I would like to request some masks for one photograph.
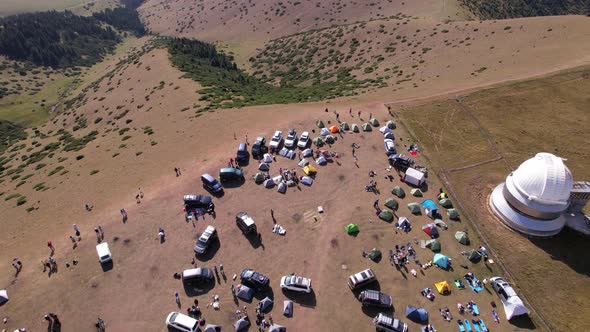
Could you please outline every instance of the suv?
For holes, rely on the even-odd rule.
[[[265,144],[266,142],[264,137],[257,137],[254,143],[253,143],[251,152],[253,157],[259,157],[266,153],[268,150]]]
[[[188,269],[183,271],[181,276],[183,281],[187,283],[194,284],[206,284],[214,280],[213,271],[208,268],[204,267],[202,268],[198,268]]]
[[[241,169],[233,168],[221,168],[219,172],[220,181],[223,183],[226,182],[243,180],[244,178],[243,172]]]
[[[251,269],[245,269],[240,273],[241,283],[247,286],[249,286],[258,290],[265,288],[269,285],[269,279],[268,277],[257,272]]]
[[[223,191],[223,187],[214,177],[207,173],[206,173],[201,176],[201,180],[205,189],[213,193],[218,193],[222,191]]]
[[[269,146],[271,148],[277,150],[279,147],[283,139],[283,136],[282,131],[275,131],[275,132],[270,141]]]
[[[217,234],[216,230],[214,226],[209,225],[201,235],[197,241],[194,250],[196,254],[204,254],[207,250],[211,243],[217,238]]]
[[[254,220],[250,217],[244,212],[239,212],[236,216],[236,223],[237,225],[245,235],[253,232],[256,232],[256,226]]]
[[[197,209],[203,209],[207,210],[211,208],[213,204],[212,202],[212,198],[210,196],[202,195],[184,195],[183,199],[186,211]]]
[[[376,277],[374,273],[371,269],[367,269],[365,270],[350,276],[348,282],[348,286],[349,286],[351,290],[355,290],[375,281],[376,281]]]
[[[298,147],[303,149],[306,148],[309,142],[310,136],[309,137],[309,132],[305,131],[304,131],[299,138],[297,145]]]
[[[284,146],[288,148],[292,148],[296,146],[295,145],[297,140],[297,134],[295,130],[296,129],[290,128],[287,136],[285,139]]]
[[[247,150],[246,143],[243,143],[243,142],[239,144],[238,147],[236,155],[236,161],[239,162],[246,162],[248,159],[249,155]]]
[[[392,139],[384,139],[384,146],[385,152],[388,156],[391,155],[396,154],[396,150],[394,142]]]
[[[388,308],[392,307],[392,297],[388,295],[375,290],[363,290],[359,295],[359,299],[363,306],[374,306],[379,307]]]
[[[383,313],[379,313],[373,320],[375,326],[377,331],[382,332],[408,332],[408,325],[394,318]]]
[[[194,332],[198,331],[199,323],[196,319],[177,312],[172,312],[166,317],[166,322],[167,326],[172,327],[177,330],[185,332]]]
[[[280,281],[280,286],[282,289],[293,290],[291,291],[310,293],[311,291],[311,279],[298,276],[293,274],[287,276],[283,276]]]

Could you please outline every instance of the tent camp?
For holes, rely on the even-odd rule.
[[[259,308],[261,311],[266,313],[271,308],[274,303],[272,299],[268,297],[266,297],[260,301],[259,304]]]
[[[395,137],[393,133],[392,132],[388,132],[384,134],[384,139],[388,139],[395,140]]]
[[[8,302],[9,298],[8,299],[7,291],[5,290],[0,290],[0,305],[4,304],[4,303]]]
[[[368,258],[374,261],[378,261],[381,257],[382,256],[382,252],[378,249],[377,248],[373,248],[367,255]]]
[[[303,150],[301,153],[304,158],[311,157],[313,154],[313,150],[310,148],[306,148],[308,149]]]
[[[265,188],[270,189],[274,187],[275,185],[274,181],[272,179],[268,179],[264,181],[263,184]]]
[[[204,329],[203,331],[206,332],[220,332],[221,330],[221,326],[211,324],[207,324]]]
[[[242,317],[234,323],[235,332],[236,331],[244,331],[248,329],[248,328],[251,324],[248,318],[246,317]]]
[[[352,127],[352,131],[357,133],[360,132],[358,124],[352,124],[351,129]]]
[[[289,300],[284,300],[283,305],[283,315],[285,315],[287,317],[291,317],[293,314],[293,301]]]
[[[469,245],[470,241],[468,236],[467,233],[466,233],[462,231],[458,231],[455,233],[455,237],[458,242],[464,245]]]
[[[446,256],[442,254],[438,253],[437,252],[434,256],[432,263],[440,268],[447,270],[449,267],[449,258]]]
[[[425,200],[421,202],[422,209],[423,207],[425,211],[428,216],[429,217],[433,219],[437,218],[439,216],[438,211],[438,207],[434,202],[433,200],[429,199]]]
[[[426,180],[425,179],[425,174],[415,169],[410,167],[405,172],[404,179],[402,180],[407,183],[413,185],[417,187],[421,186]]]
[[[392,212],[386,209],[382,209],[378,216],[381,219],[388,222],[392,222],[394,218],[394,216]]]
[[[264,182],[265,179],[264,174],[260,173],[256,173],[252,178],[256,184],[260,184]]]
[[[370,124],[368,123],[364,123],[362,126],[363,131],[368,132],[372,131],[372,128]]]
[[[382,134],[390,133],[391,131],[391,129],[389,127],[385,126],[384,126],[380,128],[379,131]]]
[[[276,324],[273,323],[270,327],[269,330],[269,332],[285,332],[287,331],[286,327]]]
[[[307,166],[303,167],[303,172],[307,175],[313,176],[313,175],[317,174],[317,169],[316,171],[315,167],[308,165],[310,166]]]
[[[298,164],[299,167],[303,167],[309,164],[309,161],[305,158],[304,158],[300,160]]]
[[[325,138],[325,142],[328,144],[334,144],[336,140],[336,138],[335,137],[331,135],[327,135]]]
[[[407,206],[411,213],[414,214],[420,214],[421,212],[420,205],[417,203],[409,203]]]
[[[435,224],[434,223],[431,223],[424,225],[422,228],[423,231],[432,238],[435,238],[439,236],[439,234]]]
[[[323,138],[321,137],[318,137],[314,138],[312,142],[314,142],[312,143],[318,147],[320,147],[324,145],[325,144]]]
[[[459,213],[456,209],[452,208],[447,210],[447,214],[450,219],[458,219],[459,215]]]
[[[272,163],[273,161],[273,159],[271,155],[267,153],[263,155],[263,161],[266,163]]]
[[[401,187],[397,186],[395,186],[391,191],[391,193],[402,199],[406,196],[405,192]]]
[[[349,124],[345,122],[341,122],[340,125],[341,130],[345,130],[346,131],[350,130],[350,126]]]
[[[332,133],[338,133],[339,131],[339,127],[334,125],[330,127],[329,128],[329,132]]]
[[[391,129],[396,129],[396,125],[393,121],[389,120],[388,122],[387,120],[386,126]]]
[[[323,122],[324,121],[318,120],[317,119],[316,124],[319,128],[324,128],[325,126]]]
[[[451,289],[447,281],[442,281],[434,284],[439,293],[439,294],[446,295],[450,294],[451,293]]]
[[[416,188],[411,190],[411,194],[415,197],[423,197],[423,193],[420,189]]]
[[[311,177],[305,176],[301,178],[300,182],[305,185],[310,186],[313,184],[313,179]]]
[[[329,135],[330,133],[330,131],[326,128],[322,128],[320,131],[320,135],[325,136]]]
[[[469,260],[473,262],[477,262],[480,261],[482,256],[481,255],[477,250],[473,249],[472,249],[468,251],[467,252],[465,255]]]
[[[345,226],[345,229],[348,234],[352,234],[357,233],[359,232],[359,228],[357,224],[352,224],[352,223]]]
[[[270,165],[267,163],[262,163],[260,164],[259,165],[258,170],[266,172],[270,170]]]
[[[440,252],[441,248],[441,245],[439,241],[434,239],[433,239],[426,241],[425,246],[426,247],[430,249],[431,251],[436,252]]]
[[[529,313],[529,309],[527,308],[511,286],[505,281],[499,277],[493,277],[490,279],[492,287],[496,292],[500,299],[504,307],[505,314],[507,319],[509,320],[516,316],[525,315]]]
[[[444,198],[440,200],[439,201],[439,205],[441,205],[443,207],[448,209],[453,207],[452,203],[449,198]]]
[[[284,182],[280,182],[278,185],[277,191],[282,194],[286,193],[287,189],[287,184]]]
[[[319,156],[321,157],[316,158],[316,164],[323,166],[327,164],[327,161],[325,157],[323,156]]]
[[[245,301],[250,302],[251,301],[254,294],[254,290],[242,284],[241,286],[240,284],[236,293],[236,296],[241,299]]]
[[[428,321],[428,314],[425,309],[421,308],[417,308],[413,306],[409,305],[407,305],[406,310],[406,317],[411,320],[417,323],[427,323]]]
[[[408,218],[404,217],[400,217],[398,220],[397,224],[396,222],[396,227],[402,230],[407,233],[407,232],[411,231],[411,224]]]
[[[379,126],[379,121],[375,118],[373,118],[369,120],[369,122],[372,126],[376,127]]]
[[[392,198],[388,198],[383,205],[390,209],[395,211],[396,210],[399,208],[399,204],[396,200]]]

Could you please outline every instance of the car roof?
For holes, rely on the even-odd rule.
[[[381,296],[381,294],[379,291],[373,290],[364,290],[363,293],[365,298],[375,300],[380,300]]]
[[[250,226],[250,225],[254,224],[254,220],[245,212],[241,211],[235,216],[238,218],[242,219],[246,225],[246,226]]]
[[[192,318],[181,313],[179,313],[174,321],[175,323],[189,328],[193,328],[198,322],[196,319]]]
[[[221,168],[220,171],[220,173],[235,173],[237,174],[242,172],[242,171],[236,168]]]
[[[210,181],[216,181],[214,177],[211,175],[207,173],[203,173],[201,177]]]
[[[200,238],[203,238],[208,239],[215,231],[215,227],[210,225],[203,231],[203,232]]]
[[[276,136],[283,133],[281,132],[283,131],[278,130],[276,132],[275,130],[274,136]]]
[[[360,282],[371,278],[374,278],[375,276],[374,272],[370,269],[367,269],[357,273],[352,276],[353,278],[356,282]]]

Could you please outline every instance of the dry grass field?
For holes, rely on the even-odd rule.
[[[459,97],[460,103],[455,100],[444,100],[400,111],[401,118],[425,148],[425,152],[430,162],[449,183],[455,193],[508,269],[515,284],[549,325],[552,330],[585,330],[589,328],[588,321],[576,319],[588,315],[589,298],[588,278],[590,267],[581,252],[587,251],[587,239],[566,229],[559,235],[549,240],[529,239],[506,228],[492,216],[487,207],[490,191],[522,162],[540,151],[550,152],[567,159],[566,163],[577,180],[589,180],[590,174],[585,162],[590,157],[589,142],[582,125],[590,120],[587,110],[590,101],[584,92],[590,87],[589,72],[587,67],[545,78],[506,85]],[[459,168],[488,161],[489,163],[465,169]]]
[[[0,16],[6,16],[28,12],[54,10],[62,10],[92,1],[84,0],[45,0],[41,1],[37,0],[27,0],[23,1],[19,0],[4,0],[0,2]]]

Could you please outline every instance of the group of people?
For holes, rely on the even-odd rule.
[[[48,326],[47,331],[50,332],[57,332],[61,331],[61,323],[57,315],[53,313],[49,313],[44,316],[44,319],[48,322]]]

